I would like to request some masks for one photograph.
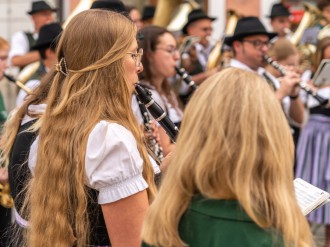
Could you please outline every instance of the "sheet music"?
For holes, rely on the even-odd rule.
[[[294,179],[294,183],[296,198],[301,209],[304,214],[305,215],[306,215],[315,209],[323,205],[329,201],[330,194],[329,193],[318,188],[299,178]]]
[[[330,74],[330,59],[323,59],[320,64],[312,79],[314,85],[319,86],[329,85],[330,83],[330,78],[329,80]]]

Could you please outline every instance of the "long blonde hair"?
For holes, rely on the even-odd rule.
[[[194,94],[186,109],[176,147],[171,164],[156,199],[150,208],[143,229],[142,238],[147,243],[153,246],[186,246],[178,234],[178,225],[181,217],[186,210],[193,195],[200,193],[208,198],[219,199],[237,199],[246,212],[256,224],[263,228],[273,228],[282,234],[286,246],[311,246],[312,240],[308,224],[296,202],[293,185],[293,146],[292,137],[280,104],[267,84],[257,75],[251,72],[233,68],[229,68],[207,79]]]
[[[131,109],[131,85],[126,78],[122,60],[129,50],[135,38],[136,31],[134,23],[121,14],[103,10],[87,10],[79,14],[72,19],[63,32],[58,44],[57,53],[58,61],[62,61],[58,67],[59,71],[54,78],[47,101],[48,106],[45,113],[42,117],[42,125],[40,131],[35,175],[30,184],[27,200],[29,207],[27,217],[30,223],[27,241],[28,246],[38,247],[45,246],[65,247],[74,245],[80,247],[88,245],[90,228],[87,212],[87,204],[88,196],[85,184],[85,156],[88,137],[93,128],[99,121],[104,120],[118,123],[130,130],[136,139],[139,151],[144,161],[143,175],[149,186],[148,191],[149,199],[152,200],[155,193],[155,187],[153,181],[153,171],[142,140],[142,134]]]

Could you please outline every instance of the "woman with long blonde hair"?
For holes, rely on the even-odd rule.
[[[142,69],[140,61],[142,52],[137,52],[136,28],[133,22],[123,15],[114,12],[102,10],[87,10],[74,17],[65,28],[58,43],[57,52],[58,63],[56,67],[57,72],[53,80],[47,100],[47,108],[41,119],[42,123],[37,140],[31,147],[29,165],[34,176],[29,185],[26,199],[27,211],[24,216],[29,220],[26,245],[36,247],[52,246],[56,247],[111,246],[139,246],[142,221],[156,190],[153,182],[154,172],[143,144],[143,136],[131,109],[131,99],[135,84],[138,80],[138,74]]]
[[[312,237],[307,223],[296,201],[293,184],[293,143],[291,134],[281,107],[267,83],[259,76],[251,72],[233,68],[229,68],[207,79],[193,95],[186,109],[174,154],[157,197],[149,209],[142,232],[143,246],[211,246],[287,246],[312,247]]]

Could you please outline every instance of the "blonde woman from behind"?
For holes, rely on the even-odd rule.
[[[271,247],[286,246],[309,247],[313,245],[309,227],[295,199],[293,183],[293,143],[291,134],[281,107],[267,83],[255,73],[233,68],[229,68],[207,79],[194,94],[186,109],[175,152],[157,198],[150,208],[145,221],[142,236],[144,242],[142,246],[188,246],[192,247],[203,246],[213,247],[217,246],[244,247],[267,246]]]

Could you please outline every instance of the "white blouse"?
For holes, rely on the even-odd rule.
[[[85,159],[86,185],[91,188],[99,191],[98,200],[99,204],[111,203],[130,196],[146,189],[149,186],[142,176],[143,166],[143,161],[137,148],[137,144],[134,137],[131,132],[121,125],[115,123],[111,123],[101,120],[94,128],[90,134],[88,139]],[[36,163],[37,138],[31,148],[29,159],[29,164],[32,174]],[[155,162],[152,162],[155,174],[160,172],[159,168]]]

